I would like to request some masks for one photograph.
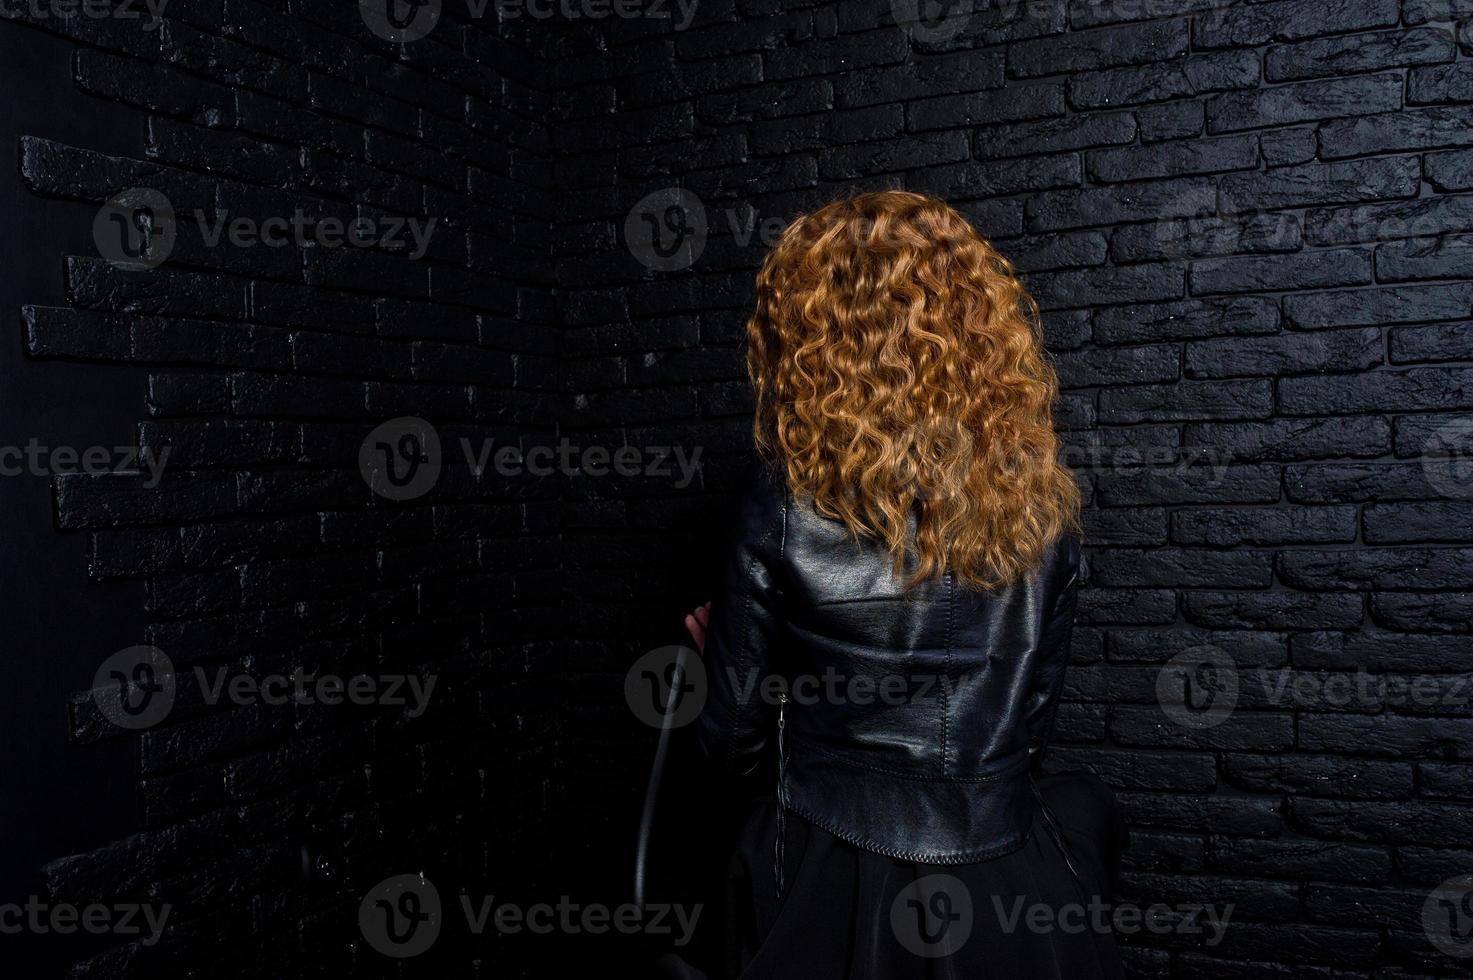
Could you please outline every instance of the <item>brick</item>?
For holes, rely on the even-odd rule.
[[[1311,210],[1307,213],[1305,235],[1308,243],[1323,245],[1429,236],[1451,231],[1473,230],[1473,198],[1457,197],[1432,197],[1413,201]]]
[[[1111,713],[1110,737],[1118,745],[1149,748],[1183,747],[1193,749],[1252,751],[1282,751],[1291,748],[1294,740],[1293,719],[1287,714],[1238,712],[1219,725],[1198,730],[1187,728],[1175,722],[1157,706],[1116,705]]]
[[[1168,20],[1017,42],[1009,48],[1008,64],[1010,72],[1020,78],[1169,60],[1186,53],[1190,36],[1186,20]]]
[[[1047,310],[1085,307],[1100,304],[1179,298],[1184,292],[1183,272],[1180,268],[1165,264],[1103,269],[1091,269],[1044,273],[1029,276],[1027,285],[1041,308]]]
[[[1323,551],[1306,550],[1280,554],[1275,566],[1281,579],[1296,588],[1311,590],[1351,590],[1363,588],[1393,589],[1402,588],[1435,588],[1464,589],[1473,577],[1473,554],[1463,549],[1363,548],[1353,551]]]
[[[1213,867],[1237,874],[1273,876],[1282,873],[1312,879],[1374,883],[1385,880],[1391,876],[1392,861],[1389,849],[1357,845],[1335,844],[1311,840],[1266,841],[1243,838],[1216,837],[1211,840],[1211,863]]]
[[[1264,75],[1266,80],[1276,82],[1307,78],[1330,77],[1399,66],[1434,65],[1452,61],[1457,53],[1452,33],[1442,28],[1424,28],[1320,39],[1270,48],[1264,58]],[[1418,72],[1412,72],[1409,101],[1431,101],[1416,98]]]
[[[1093,180],[1105,182],[1161,178],[1191,174],[1215,173],[1257,167],[1259,158],[1256,138],[1249,136],[1231,136],[1190,141],[1150,147],[1111,149],[1090,152],[1086,157],[1086,169]]]
[[[1109,389],[1101,393],[1101,419],[1113,422],[1184,420],[1218,418],[1265,418],[1272,412],[1272,394],[1266,381],[1233,382],[1195,381],[1168,385],[1141,385],[1128,388]]]
[[[1259,140],[1264,163],[1269,167],[1284,167],[1308,162],[1313,159],[1317,151],[1317,146],[1315,130],[1309,126],[1295,128],[1270,130],[1260,133]]]
[[[1395,26],[1399,18],[1398,4],[1392,0],[1372,0],[1364,3],[1341,0],[1318,4],[1304,0],[1285,0],[1242,7],[1218,7],[1194,19],[1193,41],[1200,48],[1254,46],[1273,41],[1289,41],[1316,35]]]
[[[1145,183],[1134,183],[1113,187],[1053,191],[1037,195],[1028,202],[1027,211],[1029,230],[1036,232],[1201,214],[1215,208],[1216,190],[1206,178],[1184,178]]]
[[[1185,372],[1188,378],[1220,378],[1266,374],[1278,375],[1306,372],[1357,371],[1379,365],[1383,359],[1383,344],[1380,331],[1374,327],[1355,330],[1286,334],[1261,338],[1237,338],[1191,342],[1186,345]]]
[[[1248,790],[1263,793],[1294,793],[1310,796],[1373,799],[1406,799],[1412,795],[1412,774],[1408,765],[1324,756],[1301,755],[1294,757],[1234,754],[1223,758],[1226,776],[1234,784]],[[1334,850],[1333,846],[1317,842],[1312,846]]]
[[[1321,155],[1329,159],[1390,151],[1430,149],[1452,146],[1473,145],[1473,108],[1443,108],[1439,107],[1388,112],[1383,115],[1355,114],[1355,118],[1330,122],[1320,128],[1319,137]],[[1371,105],[1382,106],[1384,101],[1376,101]]]
[[[1416,196],[1420,182],[1420,168],[1416,159],[1401,158],[1304,165],[1267,170],[1259,173],[1229,175],[1221,182],[1221,197],[1224,211],[1264,208],[1280,208]]]
[[[1400,670],[1420,672],[1456,671],[1466,667],[1467,659],[1459,644],[1446,637],[1376,632],[1356,633],[1330,632],[1298,633],[1291,642],[1295,664],[1302,667],[1347,670],[1359,668],[1373,672]]]
[[[1165,585],[1214,588],[1237,586],[1265,588],[1271,579],[1270,553],[1244,551],[1221,553],[1187,549],[1156,548],[1152,549],[1106,549],[1093,551],[1090,558],[1091,584],[1109,587],[1147,587]]]
[[[827,180],[867,176],[876,172],[905,169],[918,166],[952,163],[967,159],[967,141],[963,134],[952,132],[889,140],[826,150],[820,153],[819,174]]]
[[[1171,541],[1181,544],[1204,544],[1219,547],[1305,543],[1350,543],[1356,538],[1356,508],[1348,506],[1294,508],[1216,508],[1196,510],[1177,510],[1171,514]]]
[[[1461,278],[1473,264],[1473,235],[1451,235],[1433,239],[1415,239],[1389,243],[1378,246],[1374,254],[1378,281],[1387,282]]]
[[[1473,407],[1473,369],[1428,367],[1399,371],[1373,372],[1334,378],[1306,377],[1281,379],[1278,383],[1279,405],[1285,414],[1297,415],[1426,407],[1447,408]]]
[[[1175,346],[1156,346],[1158,347],[1103,348],[1056,356],[1055,364],[1062,386],[1067,388],[1168,381],[1178,378],[1180,356]]]
[[[1013,89],[1008,97],[1002,98],[995,92],[950,95],[914,100],[906,105],[907,128],[913,132],[969,125],[987,125],[1060,116],[1065,112],[1064,88],[1058,85],[1038,84]]]
[[[1277,633],[1239,631],[1213,631],[1180,626],[1165,630],[1112,630],[1109,639],[1109,656],[1111,661],[1161,663],[1192,647],[1207,645],[1219,648],[1240,667],[1257,666],[1284,666],[1288,658],[1285,636]]]
[[[1094,232],[1079,232],[1014,239],[1007,243],[1007,254],[1017,270],[1024,273],[1100,265],[1104,263],[1108,249],[1104,235]],[[1055,344],[1051,339],[1049,346],[1054,348]],[[1081,323],[1088,323],[1081,315]]]
[[[1473,102],[1473,72],[1468,64],[1461,63],[1454,65],[1439,65],[1435,67],[1416,69],[1408,74],[1408,103],[1413,104]],[[1450,35],[1446,35],[1449,49],[1453,50]],[[1438,60],[1450,61],[1451,57]]]
[[[1190,623],[1215,628],[1280,629],[1351,628],[1361,625],[1364,617],[1364,601],[1360,596],[1349,594],[1262,593],[1240,592],[1191,592],[1184,597],[1184,614]]]
[[[1297,503],[1332,503],[1373,500],[1422,499],[1440,496],[1439,492],[1430,485],[1425,467],[1414,464],[1375,462],[1298,464],[1285,468],[1284,479],[1288,498]]]
[[[1259,465],[1216,467],[1200,465],[1193,467],[1160,467],[1100,475],[1098,492],[1102,503],[1106,507],[1211,503],[1224,499],[1247,503],[1276,503],[1281,497],[1280,474],[1276,467]]]
[[[1293,824],[1322,837],[1341,840],[1457,846],[1460,842],[1456,838],[1459,808],[1443,804],[1370,802],[1327,800],[1292,799],[1288,806],[1288,817]]]
[[[1299,251],[1303,244],[1298,218],[1287,213],[1226,215],[1206,213],[1183,218],[1122,227],[1111,238],[1111,257],[1120,262],[1188,258],[1249,253],[1278,253]]]
[[[1456,529],[1465,526],[1473,515],[1473,504],[1467,501],[1377,504],[1365,506],[1362,516],[1362,533],[1368,543],[1406,543],[1457,540],[1460,536]]]
[[[931,57],[922,61],[847,72],[834,81],[836,102],[842,107],[923,99],[940,91],[959,93],[998,89],[1004,84],[1005,59],[1002,52],[963,51],[958,53]]]
[[[1231,92],[1214,97],[1207,105],[1207,129],[1209,133],[1220,133],[1313,120],[1326,120],[1349,116],[1367,118],[1369,113],[1391,113],[1401,107],[1402,85],[1400,77],[1392,73],[1342,79],[1320,80],[1296,83],[1244,92]],[[1323,130],[1320,145],[1325,145]]]
[[[985,164],[971,161],[926,169],[917,181],[926,191],[951,202],[974,198],[1011,194],[1023,191],[1076,186],[1083,180],[1080,159],[1072,154],[1045,158],[994,162]]]
[[[1101,108],[1189,97],[1208,93],[1252,88],[1259,82],[1259,57],[1251,50],[1206,54],[1158,65],[1081,73],[1070,77],[1068,91],[1070,105],[1080,109]],[[1168,107],[1152,106],[1141,112],[1158,114]],[[1147,121],[1142,117],[1141,126],[1143,132],[1148,130]],[[1200,104],[1186,103],[1196,108],[1200,114]]]
[[[1443,192],[1473,189],[1473,150],[1431,152],[1424,156],[1424,169],[1427,180],[1436,190]]]
[[[1329,286],[1367,284],[1372,281],[1372,253],[1362,249],[1332,249],[1287,256],[1205,259],[1192,264],[1190,278],[1192,292],[1204,294],[1309,289]]]
[[[1319,293],[1286,297],[1284,304],[1284,314],[1288,324],[1305,329],[1388,323],[1413,323],[1421,321],[1465,318],[1473,314],[1473,286],[1460,284],[1393,287],[1378,289]]]
[[[1125,343],[1231,335],[1252,335],[1274,333],[1279,327],[1279,312],[1276,304],[1266,299],[1253,297],[1214,298],[1100,310],[1094,316],[1094,338],[1101,343]]]
[[[1391,427],[1384,418],[1362,416],[1322,418],[1279,419],[1263,422],[1193,422],[1185,427],[1183,441],[1188,450],[1199,446],[1224,448],[1234,459],[1249,461],[1291,461],[1345,457],[1376,457],[1386,455],[1390,447]]]
[[[1237,904],[1232,926],[1214,948],[1149,937],[1122,950],[1128,973],[1147,977],[1443,975],[1416,921],[1427,887],[1466,870],[1471,710],[1450,697],[1468,670],[1473,617],[1468,507],[1453,454],[1468,420],[1473,143],[1468,140],[1473,0],[1034,0],[976,8],[950,39],[907,32],[891,0],[715,0],[686,29],[640,17],[589,24],[477,23],[450,9],[431,39],[395,46],[372,37],[351,5],[201,0],[166,14],[164,28],[21,15],[39,55],[68,57],[83,109],[19,135],[20,205],[82,222],[38,222],[37,256],[62,259],[60,287],[19,295],[23,374],[99,382],[120,440],[172,455],[164,486],[64,477],[51,485],[57,529],[77,529],[89,579],[130,583],[118,605],[180,663],[435,670],[443,685],[424,719],[305,706],[209,712],[190,678],[168,723],[137,737],[114,731],[83,692],[67,703],[72,738],[135,743],[142,832],[96,836],[82,855],[36,854],[52,892],[80,903],[146,893],[188,909],[158,947],[104,946],[57,960],[77,976],[233,975],[246,948],[277,948],[252,974],[352,973],[332,937],[352,932],[295,871],[399,873],[385,840],[478,881],[492,865],[514,887],[586,797],[613,800],[576,839],[616,832],[643,736],[608,683],[673,597],[705,589],[703,569],[666,560],[747,472],[751,394],[741,359],[754,272],[775,225],[857,187],[909,186],[948,199],[1008,258],[1044,309],[1043,335],[1062,387],[1052,415],[1084,501],[1085,585],[1046,771],[1091,768],[1116,787],[1131,834],[1124,898]],[[87,212],[125,187],[159,188],[183,212],[436,215],[439,223],[423,262],[375,252],[209,247],[189,225],[161,270],[125,274],[91,257]],[[696,481],[471,476],[459,440],[553,446],[562,436],[585,445],[702,445]],[[636,200],[671,185],[703,198],[713,233],[693,269],[651,274],[622,247],[623,223]],[[430,494],[407,502],[378,498],[355,470],[367,431],[400,414],[432,419],[448,458]],[[1183,731],[1155,702],[1163,663],[1202,644],[1232,656],[1241,683],[1235,716],[1214,729]],[[1312,686],[1362,677],[1426,684],[1431,703],[1398,703],[1385,691],[1337,704]],[[516,974],[515,954],[443,936],[438,960],[454,975],[474,958]],[[133,119],[100,153],[92,116]],[[84,801],[95,779],[83,752],[67,775]],[[64,563],[37,569],[45,588],[66,588]],[[271,937],[316,936],[295,954]],[[412,802],[415,832],[396,833]]]
[[[1205,124],[1205,108],[1203,103],[1195,101],[1178,101],[1159,105],[1145,106],[1135,112],[1141,142],[1150,143],[1174,139],[1181,139],[1202,134]]]
[[[1134,117],[1128,113],[1097,113],[1088,115],[1051,120],[984,127],[976,131],[972,151],[977,159],[990,159],[1060,152],[1097,146],[1120,145],[1133,142],[1137,129]]]
[[[1468,633],[1473,622],[1473,602],[1466,593],[1455,593],[1448,595],[1431,595],[1416,593],[1377,593],[1371,595],[1371,611],[1376,623],[1393,630],[1414,630],[1455,633]]]
[[[1205,830],[1249,837],[1272,837],[1278,833],[1282,825],[1279,800],[1272,800],[1179,794],[1127,792],[1117,794],[1121,808],[1133,825],[1171,828],[1181,830]]]

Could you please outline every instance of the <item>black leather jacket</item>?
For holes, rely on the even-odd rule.
[[[1034,811],[1029,763],[1046,742],[1063,681],[1077,593],[1079,542],[1072,534],[1061,537],[1042,566],[1025,579],[988,594],[957,585],[949,575],[905,593],[882,546],[855,539],[840,525],[791,497],[780,476],[761,470],[742,499],[737,542],[726,559],[722,587],[713,604],[704,657],[707,698],[696,728],[706,754],[739,773],[753,770],[783,723],[779,795],[787,809],[846,841],[883,855],[927,863],[956,864],[982,860],[1023,846]]]

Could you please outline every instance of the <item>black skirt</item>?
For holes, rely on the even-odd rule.
[[[727,876],[726,977],[747,980],[975,980],[988,977],[1088,980],[1123,976],[1104,901],[1112,895],[1116,865],[1125,837],[1109,789],[1092,775],[1069,774],[1038,779],[1039,800],[1029,837],[1020,850],[985,861],[962,865],[930,865],[889,858],[851,845],[790,812],[785,814],[779,891],[777,856],[778,811],[773,800],[758,801],[748,816]]]

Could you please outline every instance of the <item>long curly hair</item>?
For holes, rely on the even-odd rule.
[[[1006,260],[945,202],[920,194],[895,190],[863,194],[833,202],[790,223],[767,256],[757,277],[756,308],[748,324],[748,367],[756,396],[755,440],[762,455],[784,470],[790,490],[856,535],[883,542],[908,588],[949,571],[958,581],[986,590],[1014,581],[1034,569],[1060,533],[1078,527],[1079,488],[1061,463],[1050,411],[1058,385],[1043,348],[1038,309]]]

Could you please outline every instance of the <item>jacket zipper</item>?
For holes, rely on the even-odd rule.
[[[786,814],[786,753],[785,736],[786,720],[785,715],[788,698],[785,693],[780,693],[777,726],[777,800],[776,829],[774,847],[774,873],[777,894],[780,898],[784,891],[784,875]]]

